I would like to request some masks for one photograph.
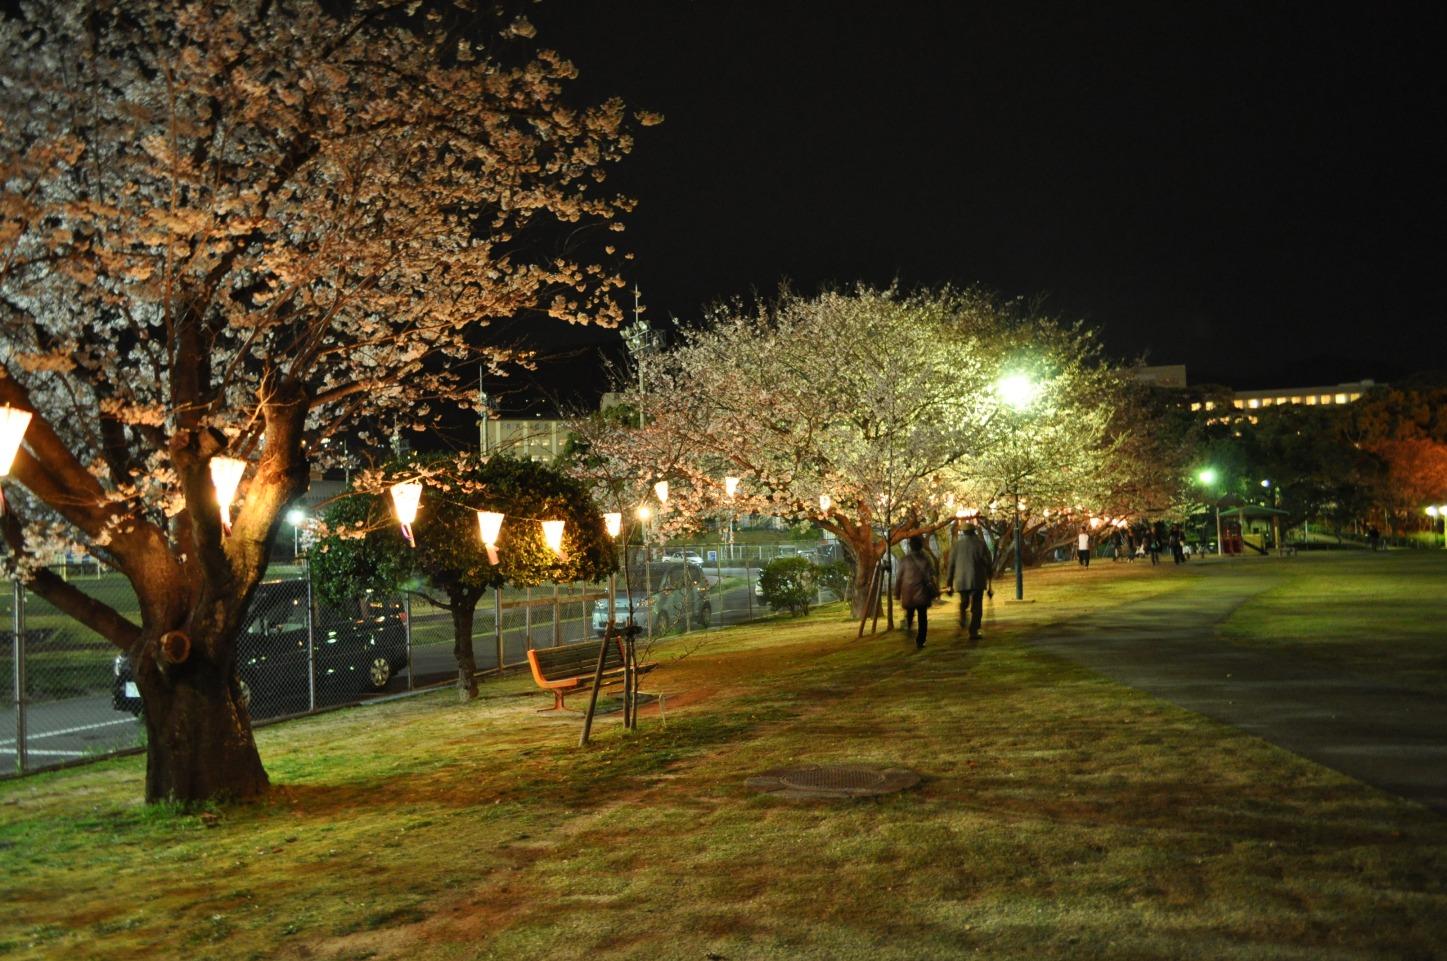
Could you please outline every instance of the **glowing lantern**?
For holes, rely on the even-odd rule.
[[[819,497],[819,504],[821,512],[826,514],[830,511],[833,502],[832,497],[828,494],[821,494]]]
[[[500,534],[500,530],[504,517],[502,513],[484,511],[478,510],[477,515],[479,524],[481,539],[486,548],[490,564],[495,566],[500,562],[496,550],[496,543]]]
[[[415,481],[393,485],[390,489],[390,493],[396,514],[401,525],[402,533],[409,545],[415,548],[415,540],[412,530],[412,525],[417,515],[423,486]]]
[[[607,533],[610,538],[614,538],[618,537],[621,531],[621,524],[622,514],[619,512],[610,512],[603,515]]]
[[[545,540],[552,551],[561,559],[564,555],[562,543],[566,521],[562,520],[541,521]]]
[[[661,480],[654,484],[654,491],[660,504],[666,504],[669,496],[669,483],[665,480]]]
[[[652,510],[646,505],[642,505],[637,508],[636,514],[640,521],[646,522],[652,517]]]
[[[735,476],[726,476],[724,479],[726,495],[729,499],[733,499],[735,495],[741,479]]]
[[[32,412],[14,408],[8,406],[0,406],[0,479],[8,475],[32,416]],[[0,492],[0,513],[4,510],[3,492]]]
[[[219,508],[223,532],[229,535],[231,530],[230,509],[246,467],[246,461],[235,458],[219,456],[211,459],[209,465],[210,472]]]

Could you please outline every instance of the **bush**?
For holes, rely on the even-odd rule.
[[[774,610],[806,615],[816,594],[817,587],[816,570],[807,559],[795,556],[773,559],[762,571],[759,578],[760,591],[764,601]]]
[[[818,565],[815,572],[818,586],[831,593],[840,600],[850,600],[849,594],[852,583],[852,567],[848,562],[842,560]]]

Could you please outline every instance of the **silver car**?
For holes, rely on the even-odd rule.
[[[701,566],[689,563],[682,564],[663,562],[649,565],[646,580],[642,567],[630,569],[626,578],[621,572],[618,576],[614,625],[620,629],[627,626],[630,619],[647,633],[658,634],[708,627],[711,617],[710,586]],[[608,598],[600,598],[595,603],[592,616],[592,631],[601,637],[608,627]]]

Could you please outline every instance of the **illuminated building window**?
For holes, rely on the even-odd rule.
[[[1302,397],[1298,396],[1294,396],[1290,398],[1292,404],[1302,404]]]
[[[1198,402],[1193,402],[1190,406],[1191,411],[1199,411],[1202,405]]]
[[[1305,403],[1308,405],[1316,405],[1318,401],[1317,397],[1314,395],[1310,395],[1305,398]]]
[[[1256,409],[1260,407],[1260,403],[1259,399],[1253,398],[1248,401],[1248,406],[1252,409]]]
[[[1356,401],[1361,397],[1361,393],[1353,393],[1349,395],[1351,401]]]
[[[1339,393],[1335,395],[1335,402],[1338,404],[1346,404],[1348,401],[1346,393]]]
[[[1237,409],[1244,409],[1244,402],[1238,398],[1233,401],[1233,406]]]
[[[1205,408],[1208,412],[1214,410],[1216,405],[1214,401],[1207,401],[1205,404]]]
[[[1276,404],[1280,405],[1288,403],[1288,398],[1284,397],[1278,397],[1274,399]]]

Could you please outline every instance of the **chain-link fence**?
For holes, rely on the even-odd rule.
[[[320,602],[305,573],[258,585],[237,642],[237,686],[256,722],[452,681],[457,676],[454,617],[442,598],[432,594],[387,595],[368,593],[341,607]],[[0,704],[0,776],[106,755],[143,744],[142,701],[127,660],[110,643],[53,608],[40,597],[13,584],[0,591],[0,683],[9,694]],[[770,613],[758,591],[759,571],[776,556],[801,556],[825,568],[832,560],[820,545],[763,544],[759,545],[703,545],[671,550],[654,547],[646,564],[636,548],[612,583],[614,620],[620,627],[632,619],[654,638],[716,630]],[[474,610],[471,638],[477,669],[482,674],[526,666],[528,649],[570,644],[601,637],[608,624],[610,583],[548,585],[488,593]],[[124,577],[83,564],[55,570],[83,591],[138,622],[135,596]],[[822,576],[816,600],[826,603],[836,595]]]

